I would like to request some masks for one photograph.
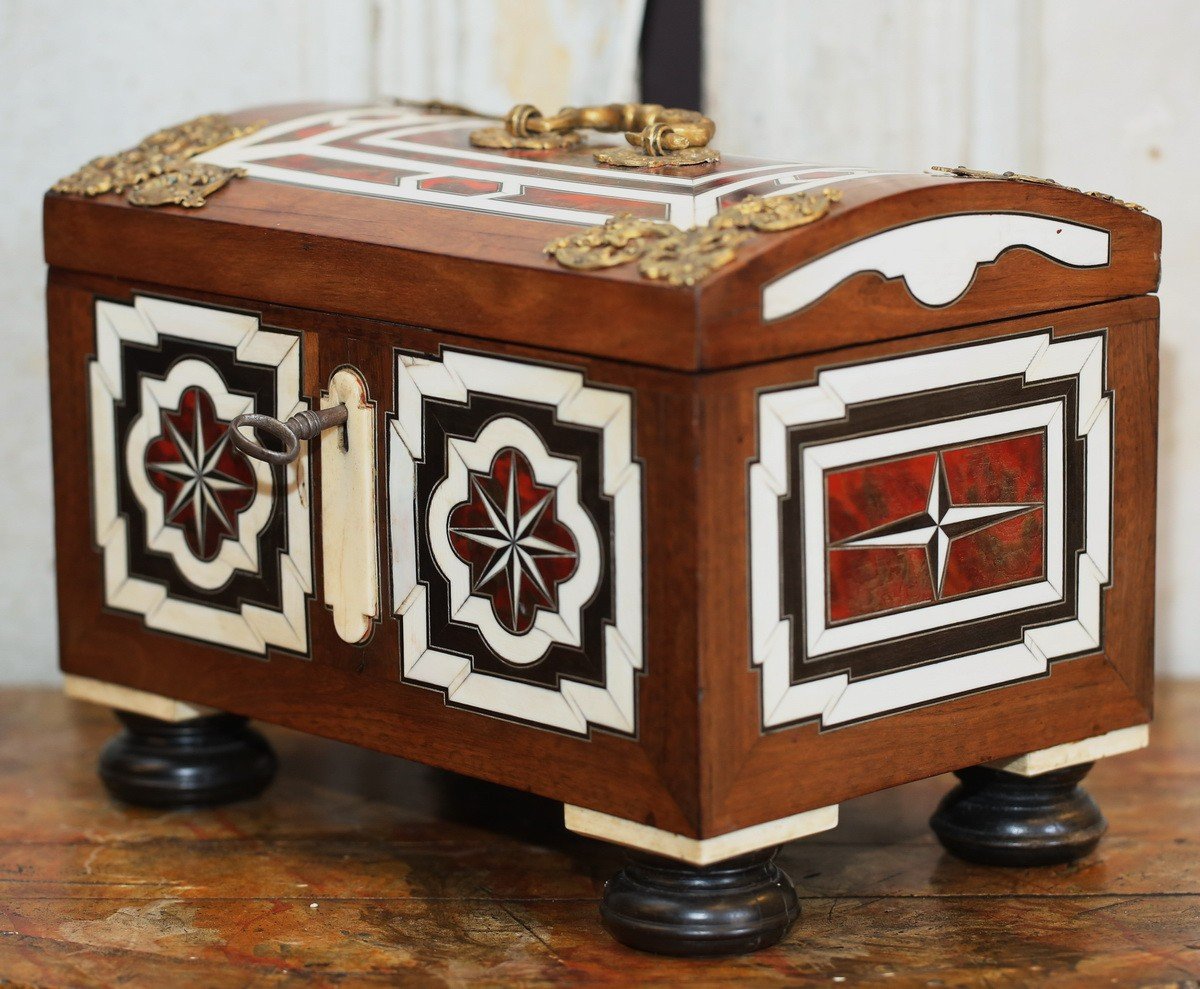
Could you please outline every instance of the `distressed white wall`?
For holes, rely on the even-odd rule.
[[[1197,166],[1200,161],[1200,57],[1200,4],[1187,0],[1136,4],[1121,0],[825,0],[706,0],[707,108],[718,122],[717,146],[815,161],[909,168],[962,163],[1000,171],[1011,169],[1139,201],[1164,222],[1162,302],[1162,379],[1157,649],[1162,673],[1200,676],[1200,517],[1194,501],[1200,482],[1200,223]]]
[[[53,181],[99,153],[126,147],[161,126],[206,112],[305,99],[367,100],[382,94],[472,102],[499,113],[515,102],[567,103],[633,98],[642,0],[299,0],[215,0],[193,7],[133,0],[0,0],[0,354],[11,381],[5,401],[25,411],[0,423],[0,682],[53,680],[56,658],[47,378],[40,223],[42,195]]]
[[[178,5],[135,2],[86,3],[70,0],[0,0],[0,291],[0,353],[10,382],[6,402],[24,408],[24,414],[5,416],[0,429],[0,623],[0,680],[44,680],[54,676],[56,648],[46,354],[40,224],[42,194],[55,179],[97,154],[127,146],[161,126],[207,111],[335,93],[356,98],[366,95],[368,81],[359,56],[369,40],[369,6],[333,0],[225,0],[189,10]]]
[[[1187,562],[1200,556],[1200,523],[1185,494],[1200,475],[1200,386],[1200,301],[1200,198],[1191,194],[1192,164],[1200,159],[1200,117],[1193,100],[1200,87],[1200,7],[1189,0],[1138,4],[1104,0],[706,0],[708,108],[719,123],[717,147],[807,160],[921,168],[935,162],[1027,171],[1144,202],[1165,221],[1159,647],[1163,670],[1200,676],[1200,569]],[[498,113],[518,100],[545,106],[633,98],[641,0],[214,0],[195,10],[135,0],[0,0],[0,347],[6,365],[22,384],[9,397],[30,409],[0,426],[0,681],[51,679],[55,650],[40,201],[47,185],[94,154],[124,146],[163,124],[211,110],[306,98],[368,98],[382,94],[459,101]]]
[[[530,103],[549,111],[561,106],[637,99],[637,48],[645,0],[381,0],[379,7],[378,75],[381,92],[417,99],[441,99],[499,116],[516,103]]]

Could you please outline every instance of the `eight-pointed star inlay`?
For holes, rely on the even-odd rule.
[[[969,535],[1036,509],[1039,504],[978,504],[956,505],[952,502],[941,452],[935,456],[927,503],[925,510],[875,528],[865,533],[835,542],[830,546],[838,548],[914,548],[924,548],[936,599],[941,597],[952,544],[956,538]]]
[[[490,599],[497,620],[512,633],[523,634],[532,628],[538,609],[558,611],[558,585],[572,576],[578,564],[577,539],[555,515],[556,488],[536,483],[529,461],[519,450],[508,446],[495,454],[489,473],[470,471],[470,498],[456,506],[449,515],[448,530],[452,549],[471,568],[472,592]]]
[[[192,385],[181,394],[178,410],[160,410],[162,432],[146,446],[144,458],[148,478],[164,498],[164,521],[181,529],[190,551],[206,562],[216,557],[223,538],[237,539],[239,514],[249,507],[256,494],[256,480],[249,461],[230,444],[230,424],[217,418],[212,398],[201,388]]]

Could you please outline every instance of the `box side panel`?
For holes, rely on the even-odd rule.
[[[706,836],[742,828],[912,780],[1149,721],[1152,677],[1157,380],[1157,299],[1140,298],[713,375],[704,382],[701,503],[702,775]]]
[[[66,671],[343,740],[686,834],[698,825],[695,584],[678,576],[694,573],[694,385],[689,377],[454,337],[426,330],[52,271],[49,298],[61,662]],[[320,444],[284,472],[229,454],[223,443],[232,417],[250,408],[280,417],[318,404],[332,374],[346,364],[358,369],[376,406],[379,524],[377,543],[382,617],[361,645],[341,641],[324,598]],[[522,552],[516,563],[495,553],[506,539]]]

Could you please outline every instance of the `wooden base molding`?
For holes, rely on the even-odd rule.
[[[1149,742],[1149,724],[1142,724],[1120,729],[1079,741],[1066,743],[1035,751],[1020,756],[987,763],[988,767],[1028,777],[1035,776],[1064,768],[1093,762],[1099,759],[1122,754],[1146,747]]]
[[[791,816],[705,839],[692,838],[592,810],[564,804],[564,822],[567,829],[579,834],[698,866],[709,865],[834,828],[838,822],[838,804],[817,808]]]
[[[210,715],[216,713],[215,709],[202,705],[192,704],[149,692],[74,674],[64,674],[64,693],[70,698],[100,705],[169,722],[180,722]]]

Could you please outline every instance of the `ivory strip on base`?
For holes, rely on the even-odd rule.
[[[834,828],[838,821],[838,805],[831,805],[706,839],[691,838],[589,809],[567,804],[564,808],[564,822],[567,829],[581,834],[700,866],[711,864],[809,835]]]
[[[64,691],[68,697],[170,722],[184,721],[220,712],[206,706],[192,704],[141,690],[73,674],[64,674]]]
[[[1102,735],[1079,741],[1066,743],[1018,756],[989,763],[990,767],[1025,776],[1036,776],[1052,771],[1136,750],[1147,746],[1149,741],[1149,724],[1143,724],[1115,730]]]

